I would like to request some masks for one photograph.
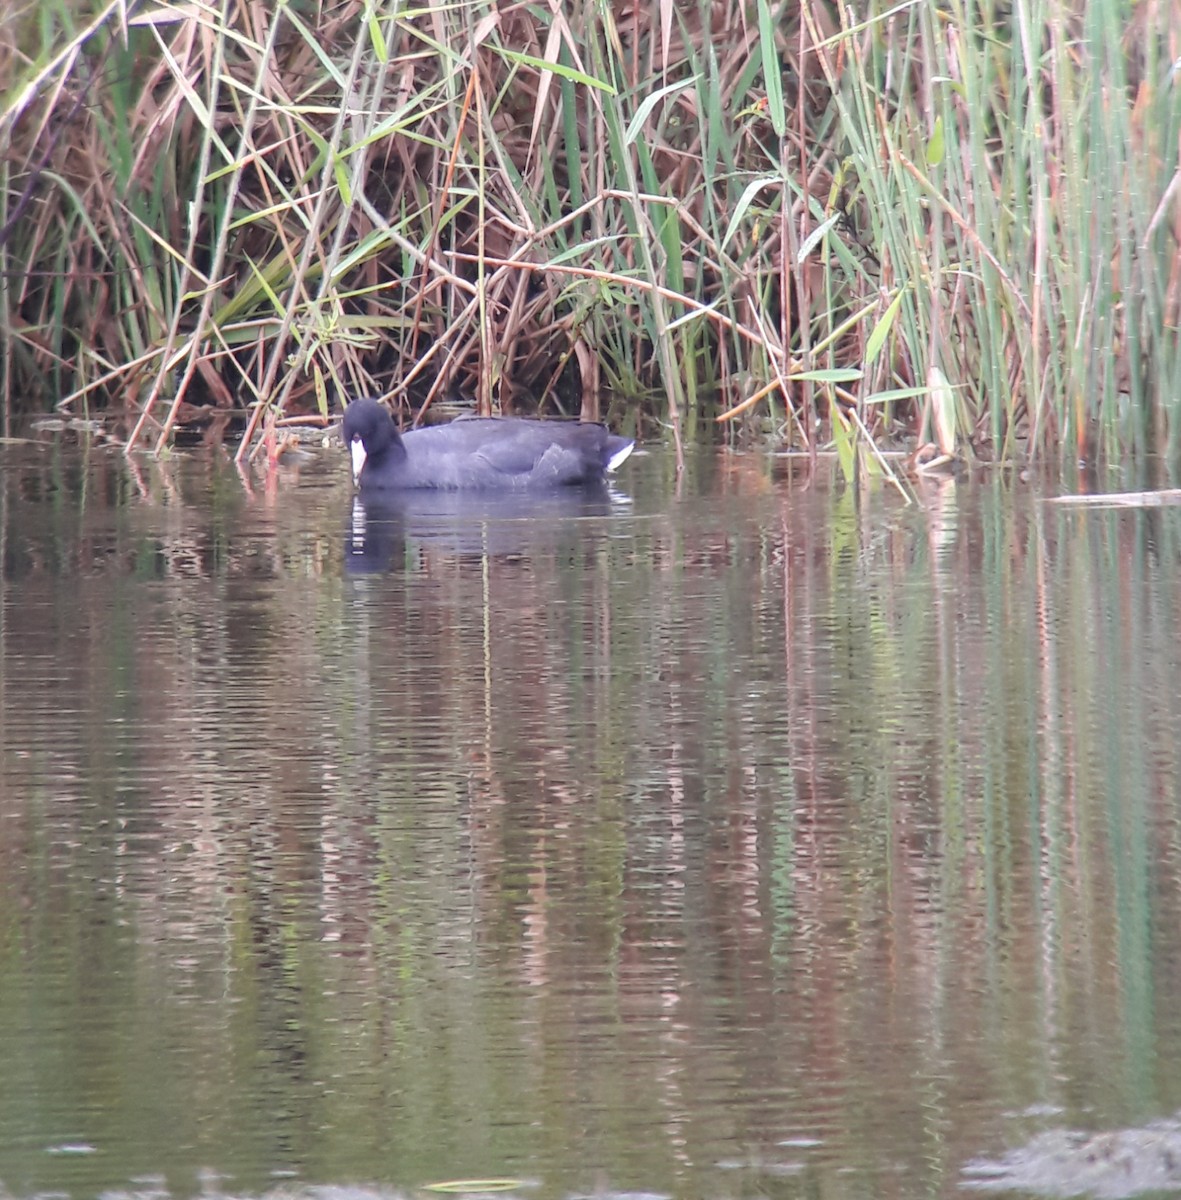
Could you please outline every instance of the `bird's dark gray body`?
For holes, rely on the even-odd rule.
[[[399,434],[387,409],[375,400],[361,399],[347,406],[341,432],[353,455],[354,476],[361,489],[544,490],[599,481],[627,458],[635,443],[594,423],[511,418],[464,417],[446,425],[429,427]]]

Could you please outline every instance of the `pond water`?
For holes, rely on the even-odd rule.
[[[1046,502],[1047,487],[1000,470],[930,485],[911,506],[885,486],[857,496],[821,465],[703,449],[679,482],[663,450],[632,457],[612,492],[520,505],[438,502],[377,512],[356,509],[339,447],[272,476],[243,475],[212,453],[140,461],[49,440],[0,450],[0,1197],[418,1195],[449,1180],[521,1196],[860,1197],[963,1195],[964,1168],[1063,1129],[1091,1132],[1146,1126],[1181,1109],[1181,509],[1083,511]]]

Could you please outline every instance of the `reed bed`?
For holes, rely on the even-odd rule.
[[[679,443],[710,428],[758,428],[795,447],[834,445],[848,457],[894,445],[995,458],[1177,451],[1181,363],[1178,341],[1181,0],[868,4],[857,14],[816,3],[584,0],[549,5],[460,0],[449,3],[113,0],[46,5],[29,0],[0,14],[0,334],[4,411],[101,409],[119,417],[126,447],[166,447],[178,424],[203,422],[216,432],[245,410],[242,453],[279,419],[326,415],[348,394],[388,395],[412,421],[441,397],[470,394],[481,411],[565,410],[631,427],[660,422]]]

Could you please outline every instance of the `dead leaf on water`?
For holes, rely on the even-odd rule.
[[[494,1178],[490,1179],[474,1179],[443,1181],[424,1185],[424,1190],[449,1194],[511,1191],[523,1186],[523,1180],[507,1178]]]

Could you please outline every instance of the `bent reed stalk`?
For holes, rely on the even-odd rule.
[[[1181,89],[1181,1],[1054,4],[877,2],[836,22],[828,5],[599,0],[540,7],[472,0],[408,7],[393,0],[348,0],[330,7],[236,1],[118,0],[98,8],[10,4],[0,18],[0,333],[6,420],[17,408],[105,408],[123,415],[127,448],[167,445],[177,424],[250,405],[241,454],[263,422],[328,409],[348,394],[390,395],[417,418],[439,395],[469,391],[482,411],[555,408],[632,427],[648,419],[691,437],[711,415],[731,432],[754,418],[791,445],[914,445],[930,438],[987,459],[1177,450],[1180,437]]]

